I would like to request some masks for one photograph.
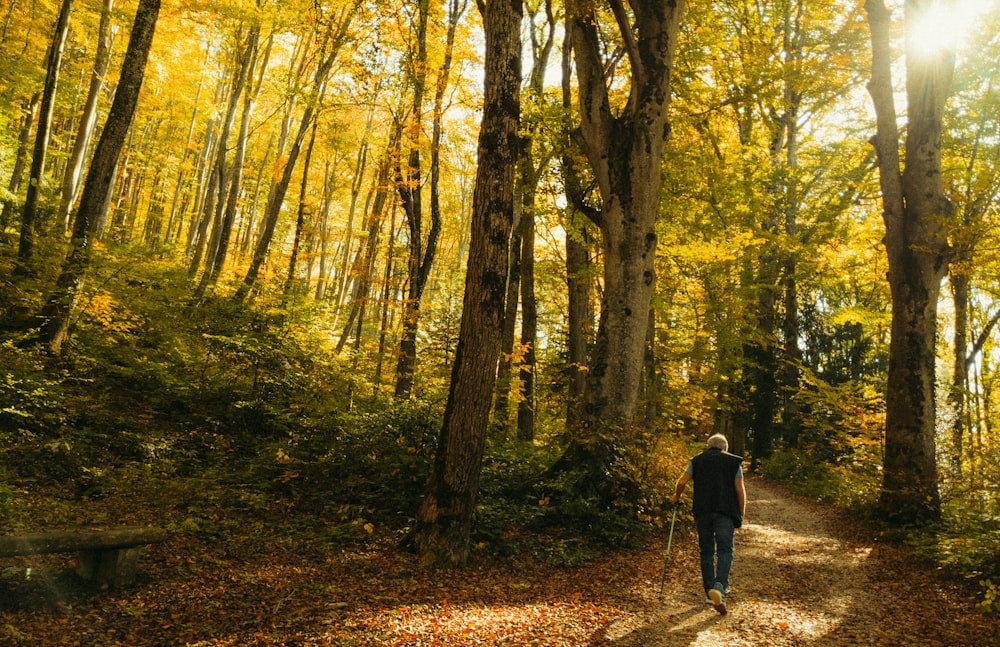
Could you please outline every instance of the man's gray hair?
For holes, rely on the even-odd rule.
[[[714,434],[707,439],[707,448],[716,448],[725,451],[728,449],[728,441],[724,434]]]

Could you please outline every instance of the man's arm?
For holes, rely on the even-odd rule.
[[[746,516],[746,495],[744,483],[744,479],[741,477],[737,477],[734,481],[741,518]]]
[[[691,475],[685,471],[680,477],[676,483],[674,496],[672,501],[675,505],[679,501],[687,483],[692,480]]]

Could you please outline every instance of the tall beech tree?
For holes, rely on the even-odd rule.
[[[944,192],[942,176],[942,124],[945,105],[950,94],[954,69],[954,53],[943,47],[931,50],[917,40],[912,29],[937,2],[933,0],[907,0],[904,6],[907,118],[902,171],[900,163],[900,139],[892,85],[890,37],[891,14],[882,0],[867,0],[865,4],[872,38],[872,72],[869,88],[876,114],[876,131],[872,141],[877,152],[888,263],[888,280],[892,297],[892,317],[886,402],[885,456],[880,504],[887,519],[903,523],[929,522],[941,517],[935,442],[935,372],[938,300],[941,281],[947,272],[951,252],[948,236],[953,207]]]
[[[534,112],[519,159],[519,182],[518,189],[522,213],[519,225],[521,242],[520,262],[521,342],[523,357],[519,372],[522,395],[518,403],[517,425],[519,439],[533,441],[535,432],[538,323],[535,278],[535,255],[536,215],[542,173],[548,165],[551,152],[541,148],[543,143],[545,98],[544,78],[555,41],[556,20],[552,0],[544,0],[531,8],[531,38],[533,61],[528,87]],[[544,13],[544,18],[537,27],[534,17],[537,12]]]
[[[631,423],[636,412],[642,378],[649,309],[655,282],[654,264],[657,245],[655,226],[659,211],[662,154],[668,132],[668,112],[671,90],[670,75],[685,0],[633,1],[626,6],[619,0],[610,0],[611,17],[600,14],[596,3],[577,1],[567,3],[567,27],[575,59],[580,122],[575,134],[599,189],[601,208],[585,210],[601,231],[604,271],[600,321],[588,371],[585,424],[593,433],[600,425],[618,429]],[[607,443],[593,443],[598,436],[584,435],[575,446],[600,465],[612,460]],[[614,24],[618,40],[614,43],[603,42],[608,20]],[[625,59],[615,64],[604,57],[620,47]],[[626,68],[628,92],[622,101],[620,67]],[[591,472],[598,479],[600,468]]]
[[[375,259],[388,201],[391,169],[390,159],[395,146],[394,139],[398,131],[394,131],[393,140],[380,158],[373,181],[371,205],[368,213],[366,227],[367,235],[363,247],[358,250],[350,272],[356,279],[351,299],[351,305],[343,331],[336,348],[338,354],[342,351],[353,331],[356,349],[360,344],[365,313],[374,281]]]
[[[951,102],[954,118],[950,120],[950,163],[956,169],[953,198],[958,215],[950,238],[953,250],[948,281],[954,310],[952,372],[948,401],[951,412],[950,468],[952,478],[975,477],[974,457],[983,453],[974,450],[975,432],[979,425],[974,416],[978,408],[974,399],[979,389],[973,388],[976,361],[982,354],[1000,320],[1000,307],[980,296],[996,275],[990,256],[995,248],[996,215],[1000,207],[1000,174],[1000,142],[996,138],[1000,125],[994,88],[996,75],[1000,70],[995,53],[1000,46],[992,37],[996,32],[987,26],[982,32],[987,42],[970,42],[967,47],[982,54],[977,63],[956,80],[958,92]]]
[[[519,153],[521,61],[520,25],[522,16],[522,0],[480,0],[485,32],[485,81],[483,111],[478,148],[478,163],[473,200],[473,218],[459,339],[451,379],[449,394],[427,493],[419,509],[410,540],[420,554],[422,564],[427,568],[461,566],[467,561],[492,394],[495,383],[506,289],[508,242],[513,222],[515,169]]]
[[[560,162],[563,184],[568,204],[565,216],[566,246],[567,320],[567,368],[568,378],[566,424],[568,428],[575,428],[584,421],[584,398],[586,393],[587,375],[586,367],[593,335],[594,308],[592,294],[592,265],[588,227],[591,220],[579,212],[581,205],[590,210],[575,159],[576,152],[568,135],[574,129],[569,120],[572,106],[572,50],[568,33],[564,33],[562,52],[561,106],[564,112],[562,158]]]
[[[213,222],[212,235],[207,247],[199,245],[189,269],[189,275],[194,275],[200,262],[202,249],[207,249],[205,269],[192,300],[197,303],[215,286],[227,257],[236,216],[238,197],[241,191],[247,139],[253,104],[252,78],[257,61],[260,32],[259,19],[255,18],[248,30],[245,44],[236,64],[239,70],[232,82],[228,104],[219,134],[220,140],[215,161],[211,170],[217,197],[203,215],[206,225],[211,218]],[[239,103],[243,99],[240,129],[236,137],[235,148],[232,160],[227,167],[229,138]],[[227,196],[222,194],[228,188]]]
[[[114,98],[83,187],[78,215],[75,221],[69,252],[63,264],[55,289],[42,313],[45,339],[50,352],[59,353],[68,333],[70,318],[90,263],[92,252],[92,221],[103,212],[121,151],[131,124],[143,82],[148,55],[160,9],[160,0],[140,0],[138,5]]]

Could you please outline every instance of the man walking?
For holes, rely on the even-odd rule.
[[[724,616],[728,612],[725,601],[733,558],[734,530],[741,527],[745,511],[746,501],[742,465],[742,458],[728,452],[728,441],[723,434],[715,434],[708,439],[706,450],[691,459],[685,471],[677,481],[673,501],[676,506],[688,482],[694,482],[693,513],[698,531],[701,571],[704,589],[715,610]]]

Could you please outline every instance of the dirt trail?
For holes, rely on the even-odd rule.
[[[720,616],[705,603],[700,584],[694,535],[687,533],[675,542],[663,601],[637,622],[610,626],[598,644],[638,646],[845,646],[849,645],[983,647],[1000,645],[1000,619],[982,616],[967,592],[930,566],[917,561],[901,548],[878,543],[859,523],[844,519],[828,508],[795,497],[772,485],[757,479],[748,480],[748,519],[737,535],[728,616]],[[659,587],[659,570],[650,585],[655,595]]]

